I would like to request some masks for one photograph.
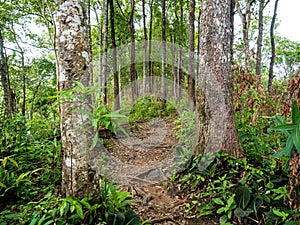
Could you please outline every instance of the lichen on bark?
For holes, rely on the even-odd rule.
[[[62,153],[63,157],[62,174],[62,191],[67,195],[81,197],[97,193],[96,187],[97,183],[95,172],[91,172],[91,168],[89,165],[90,154],[94,130],[89,121],[89,117],[83,113],[77,113],[85,111],[92,113],[94,109],[92,95],[85,96],[81,93],[73,93],[73,100],[70,99],[60,104],[60,121],[62,141]],[[61,91],[66,91],[75,87],[75,80],[86,86],[92,85],[91,57],[89,36],[87,26],[87,21],[84,1],[80,0],[66,0],[59,3],[56,15],[57,32],[58,70],[58,89]]]

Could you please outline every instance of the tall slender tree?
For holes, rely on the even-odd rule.
[[[266,0],[262,0],[259,2],[258,23],[258,35],[256,45],[257,45],[256,56],[256,75],[257,83],[256,81],[257,90],[259,90],[259,87],[261,83],[261,75],[262,57],[262,48],[263,32],[264,26],[263,15],[264,9],[269,2],[270,2],[269,0],[265,1]]]
[[[4,95],[4,100],[6,112],[8,118],[12,118],[13,113],[16,111],[15,102],[15,98],[12,89],[11,90],[10,80],[8,68],[7,59],[5,52],[4,42],[2,32],[0,29],[0,67],[1,83],[3,87]]]
[[[138,95],[138,87],[136,83],[137,77],[136,65],[135,60],[135,37],[134,18],[135,4],[135,0],[130,0],[130,14],[128,22],[129,32],[130,30],[130,78],[131,84],[132,98],[133,103]]]
[[[115,31],[114,12],[114,5],[113,0],[109,0],[110,8],[110,20],[111,36],[112,54],[112,66],[114,81],[114,109],[117,110],[120,108],[120,104],[119,87],[119,78],[117,66],[117,52],[115,36]]]
[[[189,94],[188,102],[189,108],[190,110],[194,110],[195,100],[195,65],[194,61],[195,47],[195,42],[194,37],[195,39],[195,27],[194,23],[195,19],[195,0],[190,0],[189,19],[189,55],[188,74],[188,96]]]
[[[106,104],[107,104],[107,98],[108,100],[107,93],[107,86],[106,88],[107,82],[107,76],[108,70],[107,66],[108,58],[108,25],[109,21],[108,8],[108,0],[104,0],[104,47],[103,64],[103,83],[104,87],[103,87],[102,91],[104,95],[104,99],[103,103]]]
[[[145,96],[146,90],[147,71],[147,48],[148,44],[147,37],[147,30],[146,21],[145,0],[142,0],[142,4],[143,18],[143,24],[144,38],[143,55],[143,96]]]
[[[235,1],[237,11],[241,19],[242,23],[243,41],[244,47],[245,63],[245,67],[247,71],[247,72],[251,72],[251,54],[250,47],[249,32],[249,28],[251,23],[252,17],[251,19],[252,13],[252,6],[255,2],[255,0],[248,0],[250,1],[246,1],[246,4],[244,8],[244,11],[242,11],[242,8],[240,4],[240,1]]]
[[[152,37],[153,19],[153,5],[154,0],[150,0],[150,6],[149,4],[150,11],[149,28],[149,42],[148,59],[148,66],[149,84],[149,93],[152,93],[153,89],[153,85],[154,79],[153,81],[152,71],[153,67],[151,58],[152,50],[152,41],[151,43]]]
[[[272,20],[271,22],[270,33],[271,51],[271,55],[269,69],[268,89],[268,91],[269,95],[270,94],[272,90],[272,86],[274,77],[274,73],[273,68],[275,63],[276,51],[275,41],[274,34],[275,25],[277,13],[278,4],[279,0],[275,0],[275,2],[273,14]]]
[[[242,156],[243,154],[238,138],[233,107],[233,86],[230,51],[230,41],[232,33],[231,18],[231,0],[207,0],[202,2],[201,19],[201,28],[200,32],[201,40],[199,66],[200,72],[198,80],[197,107],[197,125],[199,136],[194,154],[213,152],[221,150],[238,157]]]
[[[103,21],[101,17],[103,16],[103,9],[102,4],[99,0],[94,4],[98,6],[94,6],[94,10],[96,18],[98,31],[99,38],[98,43],[98,80],[97,78],[99,88],[102,88],[103,84],[103,79],[102,75],[103,69],[103,58],[102,54],[103,42]],[[98,12],[98,8],[101,10],[101,14],[99,16]]]
[[[165,0],[162,0],[161,4],[162,16],[162,71],[161,88],[162,98],[165,100],[167,96],[166,95],[166,4]]]

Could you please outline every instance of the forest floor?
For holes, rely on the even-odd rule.
[[[130,137],[122,139],[111,138],[109,141],[108,151],[116,158],[124,163],[133,165],[143,170],[143,174],[150,173],[152,169],[146,170],[151,166],[155,165],[166,158],[178,143],[178,139],[176,137],[176,126],[173,119],[166,119],[164,123],[157,126],[150,122],[139,123],[131,127],[131,135],[135,136],[135,138]],[[219,224],[217,223],[212,223],[212,219],[202,219],[199,221],[198,219],[189,217],[185,212],[185,205],[189,200],[189,193],[177,195],[177,188],[171,183],[169,179],[165,179],[165,181],[152,182],[150,183],[146,182],[137,184],[133,183],[122,186],[122,190],[130,192],[134,201],[131,208],[140,215],[142,220],[151,220],[150,224],[156,224],[169,225],[174,224],[183,225],[187,224],[191,225],[212,224]]]

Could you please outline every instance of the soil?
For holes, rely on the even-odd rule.
[[[185,225],[218,224],[216,218],[204,218],[198,219],[185,213],[185,205],[189,200],[189,196],[187,192],[186,196],[180,194],[181,198],[176,193],[176,189],[168,179],[166,173],[161,173],[164,175],[156,175],[162,171],[162,169],[157,169],[162,161],[173,153],[171,152],[178,143],[178,139],[176,139],[176,132],[174,119],[163,120],[153,121],[141,123],[127,128],[130,129],[130,137],[125,137],[119,134],[118,138],[110,138],[106,147],[111,155],[118,161],[130,166],[134,166],[136,172],[132,175],[135,179],[125,183],[122,189],[131,193],[134,201],[131,207],[134,211],[140,215],[142,220],[149,220],[151,224],[173,225],[171,224]],[[149,179],[150,175],[155,169],[155,179]],[[156,177],[164,177],[163,182]],[[118,171],[125,173],[123,168]],[[132,182],[138,180],[142,182]]]

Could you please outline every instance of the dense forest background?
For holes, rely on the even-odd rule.
[[[217,10],[210,12],[206,7],[213,1],[117,0],[54,1],[50,0],[0,0],[0,73],[1,77],[0,106],[0,224],[199,224],[300,224],[300,193],[299,189],[300,171],[300,43],[279,35],[276,30],[280,23],[276,16],[281,2],[277,0],[249,0],[227,1],[227,14],[223,13],[230,25],[226,29],[232,31],[228,37],[222,37],[222,22],[210,25],[213,15],[219,16]],[[74,171],[68,171],[68,153],[73,151],[82,154],[82,149],[97,148],[100,144],[109,149],[118,149],[113,139],[144,132],[139,129],[147,122],[153,123],[153,117],[167,121],[168,132],[174,134],[175,139],[165,144],[170,152],[180,149],[176,145],[180,143],[190,150],[185,155],[185,168],[167,178],[160,186],[174,203],[174,207],[162,210],[147,206],[150,194],[143,189],[118,185],[101,174],[96,187],[88,196],[82,185],[78,190],[73,185],[73,177],[67,181],[68,172],[73,176]],[[211,98],[214,94],[226,96],[224,106],[220,104],[219,97],[215,95],[216,104],[207,115],[207,108],[203,107],[208,120],[210,115],[223,114],[232,109],[232,115],[226,122],[232,122],[232,130],[222,128],[219,132],[224,133],[221,140],[215,127],[205,124],[213,134],[205,133],[199,124],[204,121],[201,106]],[[204,60],[210,53],[204,46],[208,41],[222,45],[227,39],[227,51],[221,65],[227,64],[232,69],[224,71],[224,77],[215,77],[205,70]],[[81,107],[74,107],[77,114],[89,116],[90,128],[79,126],[75,129],[67,123],[70,113],[67,108],[77,101]],[[77,45],[72,46],[73,30],[64,28],[68,21],[62,22],[64,6],[73,17],[71,22],[84,28],[86,36],[78,36]],[[78,80],[75,75],[85,64],[79,60],[69,64],[77,57],[90,61],[92,66],[88,67],[85,79]],[[211,158],[201,146],[202,137],[208,137],[216,151]],[[220,79],[229,80],[222,92],[206,91],[204,86],[219,87]],[[84,168],[86,179],[102,170],[100,162],[96,168]],[[74,140],[89,140],[77,146],[65,144],[70,131]],[[74,71],[74,79],[65,83],[68,71]],[[134,157],[124,154],[125,150],[115,153],[130,160]],[[142,158],[141,162],[133,160],[132,164],[147,164],[148,158]],[[218,145],[224,138],[229,140],[223,145]],[[271,15],[265,12],[272,7]],[[84,50],[76,48],[83,45]]]

